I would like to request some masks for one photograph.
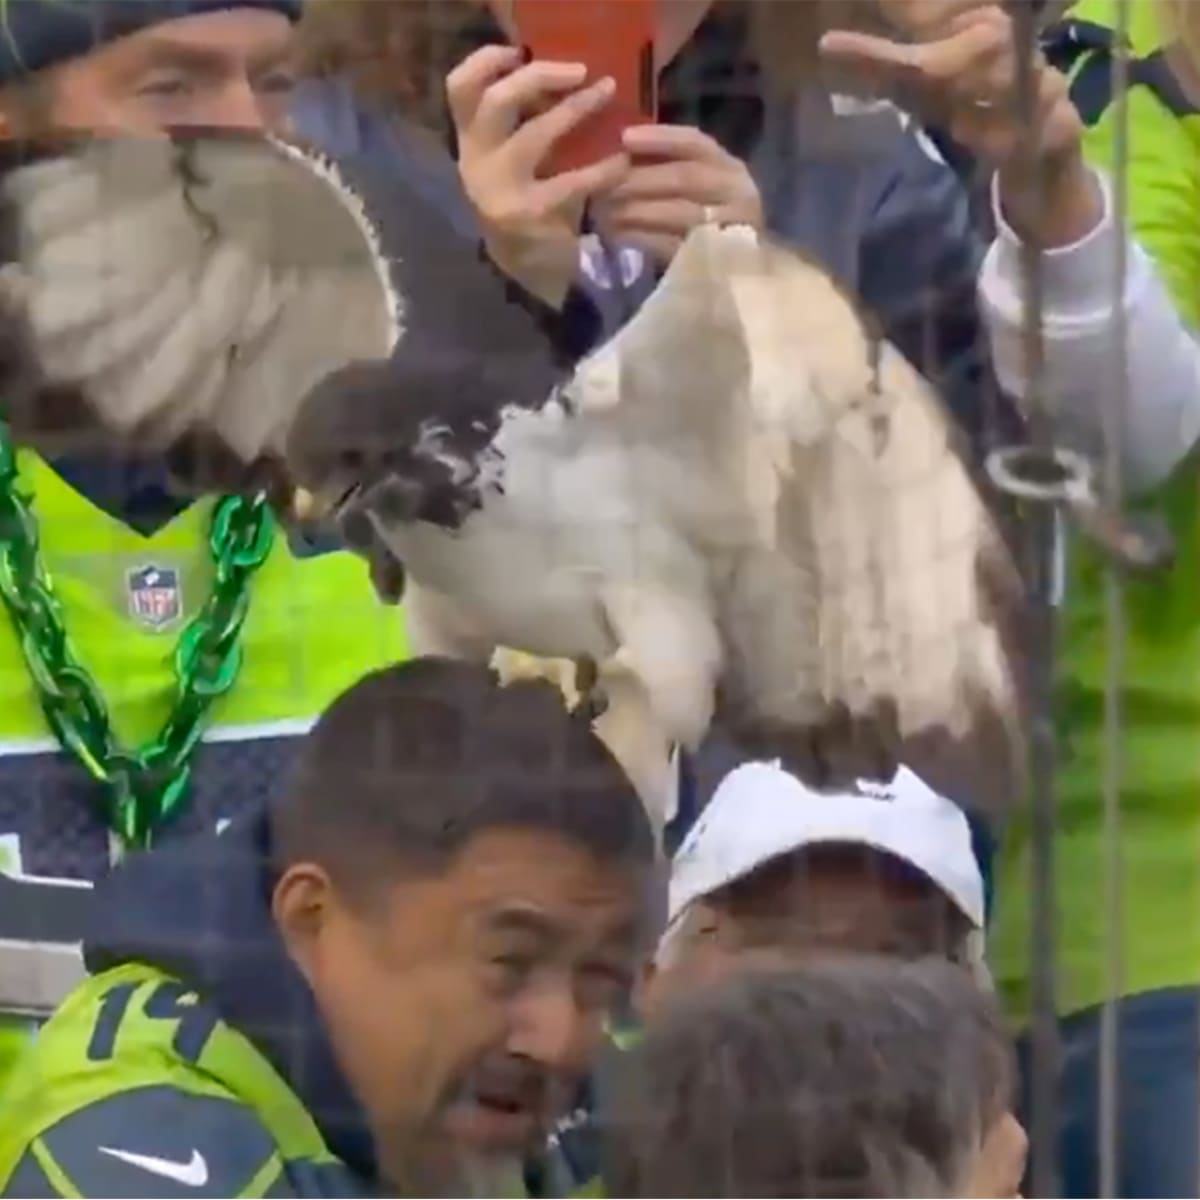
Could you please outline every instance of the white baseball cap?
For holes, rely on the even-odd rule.
[[[741,765],[727,775],[680,847],[672,863],[669,891],[668,931],[676,924],[691,904],[747,876],[768,862],[807,847],[825,844],[857,844],[887,853],[915,867],[937,886],[977,930],[983,928],[985,916],[984,887],[965,814],[954,804],[931,789],[907,767],[901,767],[889,784],[860,780],[857,791],[816,792],[775,763],[757,762]]]

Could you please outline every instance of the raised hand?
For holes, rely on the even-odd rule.
[[[611,100],[615,83],[608,77],[584,86],[587,71],[583,63],[523,62],[520,49],[493,45],[478,50],[462,62],[447,78],[448,103],[458,139],[459,167],[463,185],[482,222],[488,252],[499,267],[541,299],[560,306],[578,269],[579,223],[589,196],[620,183],[630,167],[627,155],[617,154],[600,162],[544,179],[541,168],[557,141]]]
[[[759,191],[746,165],[704,132],[687,126],[649,125],[626,129],[623,142],[633,164],[623,181],[597,198],[592,209],[602,232],[641,247],[664,265],[670,261],[691,229],[706,221],[762,227],[762,204]]]
[[[900,16],[906,11],[917,42],[907,42],[850,31],[830,31],[821,40],[821,54],[924,118],[937,122],[985,163],[1000,171],[1001,198],[1006,217],[1022,237],[1042,246],[1064,245],[1086,235],[1100,220],[1103,199],[1081,156],[1082,122],[1069,97],[1066,80],[1038,54],[1030,70],[1034,86],[1032,121],[1018,94],[1019,60],[1010,17],[1001,5],[970,0],[890,0]]]

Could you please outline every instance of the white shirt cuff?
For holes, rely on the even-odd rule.
[[[1042,251],[1040,258],[1046,323],[1087,323],[1108,319],[1113,310],[1120,240],[1127,236],[1114,219],[1111,185],[1103,173],[1092,171],[1102,195],[1102,217],[1095,227],[1075,243]],[[981,282],[986,298],[1008,317],[1019,315],[1023,290],[1022,241],[1003,216],[997,179],[993,177],[991,197],[997,235],[984,266]],[[1125,303],[1144,287],[1150,266],[1139,246],[1130,241],[1124,295]]]
[[[1180,317],[1147,252],[1115,221],[1107,179],[1097,175],[1103,193],[1104,212],[1099,225],[1077,243],[1042,253],[1045,400],[1069,443],[1097,454],[1106,438],[1104,415],[1114,393],[1113,318],[1122,309],[1127,317],[1128,390],[1116,394],[1123,401],[1121,438],[1127,483],[1140,492],[1156,485],[1169,474],[1200,437],[1200,346]],[[1020,240],[1003,219],[993,187],[998,234],[985,259],[979,278],[979,295],[988,330],[996,374],[1002,388],[1019,401],[1029,394],[1024,340],[1025,293]],[[1124,240],[1127,274],[1123,291],[1117,288],[1118,251]]]

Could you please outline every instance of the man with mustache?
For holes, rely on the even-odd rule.
[[[124,850],[213,827],[261,798],[323,707],[363,672],[406,656],[403,626],[395,611],[381,607],[358,558],[284,533],[263,503],[233,495],[193,502],[175,487],[161,455],[75,446],[70,453],[39,454],[22,444],[21,431],[0,426],[0,557],[4,577],[0,640],[0,872],[69,881],[96,880]],[[0,141],[24,140],[49,131],[151,134],[172,126],[264,133],[287,125],[296,71],[293,60],[301,0],[14,0],[0,4]],[[186,671],[186,647],[197,634],[206,646],[220,639],[223,680]],[[0,1082],[30,1027],[0,1015]],[[14,937],[0,922],[0,941]]]
[[[639,956],[653,857],[652,834],[634,790],[582,717],[569,714],[549,683],[499,684],[483,667],[423,658],[369,676],[334,702],[303,745],[295,772],[267,815],[236,820],[227,830],[131,859],[101,884],[85,958],[92,973],[43,1030],[0,1106],[0,1195],[189,1195],[525,1195],[524,1165],[589,1070],[609,1017],[626,998]]]

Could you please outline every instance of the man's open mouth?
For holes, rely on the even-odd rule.
[[[456,1136],[466,1143],[480,1148],[504,1150],[524,1150],[535,1141],[548,1123],[544,1089],[477,1085],[465,1089],[447,1111],[447,1119]]]
[[[470,1100],[483,1111],[500,1117],[532,1123],[539,1121],[544,1112],[545,1106],[542,1089],[517,1089],[478,1087],[471,1090]]]
[[[477,1091],[472,1098],[475,1103],[487,1109],[510,1115],[525,1113],[531,1113],[535,1111],[525,1099],[516,1095],[499,1092],[490,1092]]]

